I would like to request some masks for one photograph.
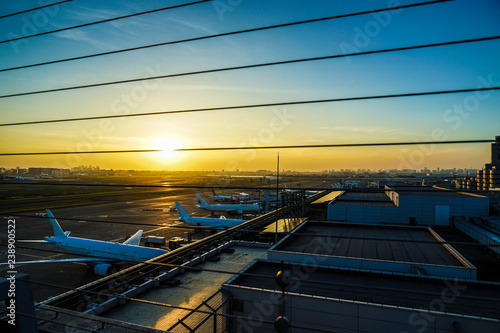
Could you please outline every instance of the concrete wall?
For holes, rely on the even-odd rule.
[[[499,333],[500,324],[498,320],[463,316],[394,306],[387,306],[354,301],[287,293],[285,297],[285,315],[290,319],[292,327],[287,332],[292,333],[310,332],[316,330],[346,333],[360,332],[365,333],[371,332],[444,333],[466,332]],[[234,332],[243,333],[276,333],[272,324],[281,313],[281,292],[227,285],[222,288],[230,293],[235,301],[243,305],[243,312],[233,312],[234,315],[246,317],[243,319],[233,319]],[[435,305],[439,303],[439,309],[446,311],[446,303],[436,299]]]
[[[398,207],[380,206],[345,205],[339,204],[332,204],[328,206],[328,220],[335,221],[344,221],[352,223],[363,223],[378,224],[383,222],[386,223],[393,223],[395,224],[400,223],[400,211]]]

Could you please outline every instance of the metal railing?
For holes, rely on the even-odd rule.
[[[229,319],[226,315],[230,310],[230,298],[223,290],[219,290],[182,318],[178,320],[179,321],[167,330],[168,331],[174,333],[191,333],[195,332],[210,333],[222,333],[229,332]]]

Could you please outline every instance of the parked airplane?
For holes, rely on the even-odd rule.
[[[36,177],[31,177],[15,176],[7,175],[6,178],[7,179],[24,180],[28,180],[33,179]]]
[[[282,180],[286,179],[284,177],[280,177],[280,178],[264,175],[265,176],[256,176],[246,175],[248,176],[243,175],[241,176],[231,176],[231,178],[245,178],[256,179],[269,180],[274,181],[280,179],[278,180]]]
[[[239,193],[242,198],[244,199],[248,199],[250,195],[251,194],[243,193],[245,192],[241,192]]]
[[[230,201],[236,199],[233,196],[217,195],[215,191],[215,190],[212,189],[213,195],[213,199],[216,201]]]
[[[179,202],[175,202],[179,216],[179,221],[189,224],[199,226],[205,226],[213,228],[222,229],[233,227],[247,221],[236,219],[227,219],[222,216],[220,218],[216,218],[194,217],[190,216],[181,205]]]
[[[106,275],[110,273],[114,265],[123,265],[129,263],[135,263],[139,261],[146,261],[169,252],[166,250],[139,246],[143,230],[139,230],[132,236],[122,243],[109,242],[75,237],[69,237],[70,231],[64,232],[50,210],[46,210],[54,231],[54,237],[45,236],[44,240],[24,241],[25,242],[34,242],[49,243],[63,249],[69,253],[89,256],[87,257],[33,261],[25,262],[17,262],[14,264],[47,263],[84,262],[92,266],[96,274],[101,275]],[[9,263],[1,263],[4,265]],[[18,242],[23,242],[19,239]]]
[[[197,199],[199,204],[198,207],[204,209],[214,212],[216,211],[229,212],[236,212],[240,214],[246,211],[260,211],[260,206],[257,204],[219,204],[209,205],[200,195],[196,194]]]

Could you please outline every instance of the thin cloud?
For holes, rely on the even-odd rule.
[[[304,92],[299,90],[279,89],[260,88],[250,87],[227,86],[215,85],[176,85],[172,86],[165,87],[166,90],[171,91],[174,89],[183,90],[203,90],[224,91],[228,91],[260,93],[264,93],[269,94],[269,93],[276,94],[276,93],[283,94],[298,94]]]
[[[317,129],[324,130],[332,131],[351,132],[364,133],[368,134],[379,133],[383,134],[390,133],[398,132],[400,129],[396,128],[379,128],[375,127],[355,126],[335,126],[333,127],[320,127]]]
[[[91,37],[88,33],[82,30],[66,30],[68,31],[63,31],[56,34],[57,37],[71,40],[75,41],[88,43],[96,48],[104,50],[108,50],[110,48],[110,44],[108,42],[104,42],[96,38]]]

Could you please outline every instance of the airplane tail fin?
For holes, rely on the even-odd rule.
[[[125,241],[124,240],[123,244],[128,245],[134,245],[138,246],[140,243],[141,238],[143,233],[143,230],[138,230],[136,233]]]
[[[196,194],[196,197],[200,206],[200,207],[204,207],[208,205],[208,203],[198,194]]]
[[[64,238],[68,236],[66,235],[69,235],[69,232],[65,233],[63,231],[61,227],[49,209],[46,209],[47,214],[52,225],[54,232],[54,236],[56,237],[60,237]]]
[[[177,209],[177,210],[179,214],[179,220],[185,222],[187,222],[191,220],[191,218],[189,214],[186,211],[181,205],[179,202],[175,202]]]

